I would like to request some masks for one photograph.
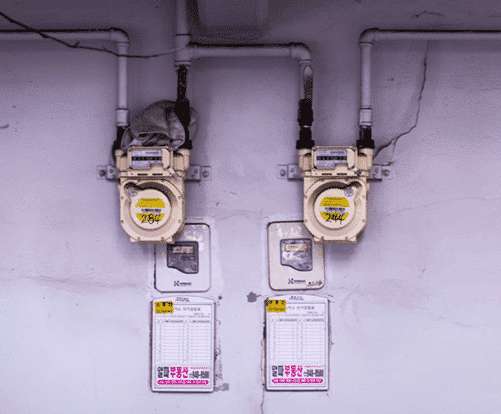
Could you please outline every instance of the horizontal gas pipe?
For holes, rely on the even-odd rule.
[[[176,57],[175,62],[176,66],[184,65],[189,66],[192,60],[204,58],[226,58],[249,57],[278,57],[296,59],[301,66],[300,96],[304,98],[304,74],[306,66],[311,66],[311,52],[306,45],[299,43],[264,45],[202,45],[194,43],[189,43],[185,45],[175,45],[183,48],[176,51]],[[310,79],[312,76],[312,69],[310,68],[308,73]]]
[[[371,91],[371,53],[373,44],[378,41],[387,40],[420,40],[424,41],[439,40],[449,41],[462,40],[501,40],[501,31],[413,31],[369,29],[363,32],[360,37],[359,44],[361,51],[361,88],[359,122],[360,130],[369,130],[369,135],[372,124]]]
[[[110,28],[112,29],[98,30],[40,30],[41,33],[45,33],[57,39],[64,41],[82,41],[99,40],[110,41],[116,43],[118,54],[123,55],[128,54],[129,46],[129,38],[126,32],[120,29]],[[118,87],[117,100],[116,121],[117,129],[122,130],[128,126],[129,120],[129,112],[127,104],[127,57],[123,56],[118,56]],[[0,30],[0,40],[11,41],[20,41],[45,40],[42,34],[35,32],[15,30]]]
[[[178,70],[178,93],[177,104],[180,108],[183,101],[184,110],[179,109],[179,115],[184,117],[186,110],[186,101],[189,105],[187,97],[179,94],[179,84],[185,82],[182,89],[186,90],[187,70],[191,65],[192,60],[204,58],[270,57],[279,57],[296,59],[300,67],[300,93],[298,120],[301,128],[300,137],[295,146],[313,146],[314,142],[311,138],[311,124],[313,120],[312,104],[313,86],[313,70],[311,64],[311,53],[307,46],[300,43],[261,45],[204,45],[192,43],[189,31],[187,8],[187,0],[177,0],[177,33],[175,39],[175,65]],[[187,125],[183,125],[187,136],[189,133]]]

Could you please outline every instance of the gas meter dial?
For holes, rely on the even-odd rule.
[[[299,163],[304,180],[304,224],[316,242],[327,243],[356,243],[358,237],[363,231],[366,225],[367,197],[370,185],[367,181],[372,163],[373,149],[358,149],[354,147],[314,147],[310,149],[299,149]]]
[[[184,180],[189,164],[190,151],[186,149],[181,149],[175,152],[163,147],[131,147],[126,150],[116,150],[117,167],[120,172],[119,176],[120,182],[118,188],[120,199],[120,214],[121,224],[133,243],[172,243],[183,230],[185,218],[185,201]]]

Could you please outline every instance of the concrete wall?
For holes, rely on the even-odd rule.
[[[301,183],[276,180],[276,165],[296,162],[297,71],[293,61],[257,59],[197,61],[190,72],[189,95],[200,116],[191,162],[212,167],[213,181],[187,184],[187,216],[210,219],[214,243],[212,289],[203,296],[217,300],[217,391],[211,394],[153,394],[149,387],[150,300],[160,295],[153,289],[154,247],[132,245],[120,226],[116,183],[96,180],[95,166],[107,163],[114,134],[116,63],[114,56],[41,42],[0,42],[0,145],[2,149],[0,236],[0,413],[314,413],[499,413],[501,409],[500,292],[499,247],[501,226],[500,199],[501,56],[497,42],[390,42],[374,46],[373,77],[374,136],[377,147],[394,140],[374,161],[392,163],[395,179],[371,185],[368,226],[358,245],[330,245],[325,248],[326,287],[317,293],[330,298],[331,324],[330,390],[326,392],[264,392],[262,381],[263,299],[272,293],[267,281],[266,224],[277,218],[301,218]],[[437,1],[419,0],[402,7],[398,1],[283,2],[271,0],[267,25],[259,28],[262,42],[305,41],[313,51],[315,66],[314,137],[318,145],[354,144],[357,134],[359,35],[366,28],[501,29],[501,14],[495,1]],[[22,1],[3,5],[0,11],[37,28],[123,28],[131,35],[131,53],[146,54],[173,49],[174,4],[157,0],[80,2]],[[175,99],[175,75],[172,55],[155,59],[130,61],[130,107],[132,115],[158,99]],[[193,24],[195,38],[206,36],[202,26]],[[1,19],[0,29],[17,28]]]

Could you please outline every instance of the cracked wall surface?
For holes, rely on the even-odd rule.
[[[297,163],[297,66],[288,60],[244,59],[194,61],[189,76],[189,96],[200,117],[191,162],[212,167],[212,181],[187,184],[187,217],[210,220],[213,253],[211,290],[201,295],[216,301],[215,392],[208,394],[155,394],[150,391],[150,300],[163,295],[154,290],[154,248],[132,245],[120,226],[116,184],[95,179],[95,166],[107,164],[114,133],[116,62],[114,56],[43,42],[0,42],[0,140],[4,154],[1,165],[0,266],[0,411],[8,413],[236,413],[274,413],[497,414],[501,411],[500,338],[501,284],[498,255],[501,230],[500,166],[501,56],[497,42],[378,42],[373,49],[372,99],[377,162],[392,164],[394,179],[371,184],[367,227],[357,245],[325,245],[326,284],[314,293],[330,299],[330,387],[328,392],[266,392],[263,385],[264,300],[275,293],[268,285],[266,225],[273,220],[298,220],[302,213],[302,183],[276,179],[276,166]],[[268,22],[254,31],[254,42],[306,42],[314,56],[314,138],[319,145],[353,145],[358,135],[359,35],[366,28],[453,29],[501,29],[498,4],[485,1],[402,2],[322,1],[285,2],[270,0]],[[131,53],[148,54],[174,48],[174,1],[41,2],[15,1],[0,7],[0,11],[38,28],[84,28],[123,27],[131,36]],[[131,115],[157,100],[175,98],[176,81],[172,55],[155,59],[129,62]],[[210,38],[210,32],[193,21],[193,40]],[[0,30],[14,27],[0,20]]]

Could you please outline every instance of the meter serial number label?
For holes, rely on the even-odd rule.
[[[317,149],[315,152],[315,166],[320,169],[330,169],[334,168],[338,164],[347,164],[347,149]]]
[[[286,311],[286,300],[267,300],[267,312],[280,312],[285,313]]]
[[[156,314],[173,313],[174,309],[173,302],[171,301],[168,301],[164,302],[155,302],[155,312]]]

